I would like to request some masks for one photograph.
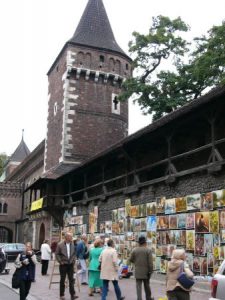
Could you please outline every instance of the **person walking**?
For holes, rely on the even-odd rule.
[[[35,266],[37,263],[36,255],[35,255],[33,250],[32,249],[32,244],[28,241],[25,245],[26,247],[25,251],[18,255],[15,262],[15,267],[20,269],[20,300],[26,300],[30,290],[31,284],[34,280],[35,276]]]
[[[84,285],[88,285],[87,280],[87,270],[86,259],[88,258],[89,254],[87,244],[87,238],[85,234],[84,233],[81,237],[80,241],[77,243],[76,252],[77,252],[76,254],[79,261],[80,267],[81,267],[78,273],[80,280],[81,284]]]
[[[48,240],[44,240],[43,244],[41,246],[41,250],[40,248],[41,254],[41,265],[42,263],[41,274],[44,275],[42,276],[47,275],[48,266],[49,264],[49,260],[51,260],[51,249],[48,243]]]
[[[146,299],[146,300],[150,300],[153,299],[151,295],[150,280],[151,275],[153,271],[153,262],[152,253],[150,249],[147,246],[146,238],[144,236],[140,236],[138,242],[138,247],[134,248],[129,259],[130,262],[134,264],[135,271],[136,287],[137,296],[137,300],[142,300],[142,283],[143,281]]]
[[[89,274],[88,278],[89,290],[89,296],[93,296],[93,294],[95,290],[95,288],[99,288],[102,289],[103,282],[102,281],[100,278],[100,274],[99,263],[100,265],[99,259],[100,255],[103,250],[103,243],[101,239],[100,238],[95,240],[94,245],[91,249],[90,251],[89,260]]]
[[[118,263],[118,257],[117,252],[114,248],[114,243],[112,239],[109,239],[107,243],[107,248],[104,249],[101,254],[99,258],[99,260],[101,263],[101,270],[100,277],[103,281],[102,297],[101,300],[106,300],[107,295],[108,293],[108,289],[109,281],[112,281],[114,288],[116,294],[117,300],[121,300],[125,299],[125,297],[121,295],[121,291],[118,282],[118,266],[117,261]]]
[[[68,232],[66,232],[64,241],[60,242],[57,246],[55,254],[57,260],[59,264],[60,280],[60,300],[65,300],[65,295],[64,297],[65,289],[65,283],[66,275],[68,276],[69,284],[69,291],[71,296],[71,300],[77,299],[79,297],[75,295],[74,282],[74,276],[73,278],[74,273],[75,253],[74,244],[73,246],[72,238],[72,234]]]
[[[175,249],[172,254],[172,256],[171,260],[168,264],[166,280],[166,287],[167,295],[169,300],[190,300],[190,290],[192,289],[186,289],[179,283],[177,279],[180,273],[182,268],[186,274],[188,278],[193,278],[193,274],[185,260],[186,259],[185,250],[183,249]]]

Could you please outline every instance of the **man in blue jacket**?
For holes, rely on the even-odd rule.
[[[86,259],[88,258],[88,254],[87,239],[86,235],[82,235],[81,238],[81,239],[77,244],[76,250],[77,254],[77,257],[79,261],[81,268],[78,272],[79,278],[80,276],[80,281],[82,285],[87,285],[87,272]]]

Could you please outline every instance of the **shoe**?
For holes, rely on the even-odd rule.
[[[71,300],[76,300],[74,299],[80,298],[78,296],[74,295],[75,296],[71,296]]]
[[[88,283],[84,282],[82,282],[81,285],[88,285]]]
[[[125,296],[124,296],[120,298],[120,300],[124,300],[125,298]]]

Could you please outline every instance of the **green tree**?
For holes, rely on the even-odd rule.
[[[2,175],[5,162],[6,162],[8,157],[7,156],[5,153],[0,153],[0,177]]]
[[[209,31],[207,36],[194,39],[193,43],[189,43],[180,36],[184,32],[188,31],[189,27],[179,18],[171,20],[167,17],[161,16],[153,18],[153,23],[147,35],[142,35],[136,32],[133,33],[134,40],[129,43],[129,50],[133,59],[133,65],[135,77],[125,81],[123,85],[123,92],[120,97],[121,101],[125,100],[132,96],[134,101],[138,101],[144,113],[153,115],[154,120],[174,110],[183,105],[188,101],[192,100],[202,95],[207,89],[224,82],[225,58],[225,23],[223,22],[221,26],[215,26]]]

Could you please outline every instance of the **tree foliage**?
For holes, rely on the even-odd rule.
[[[0,153],[0,177],[2,175],[4,167],[4,165],[8,158],[6,154],[4,153]]]
[[[195,38],[192,43],[188,43],[182,36],[190,27],[179,18],[172,20],[164,16],[153,17],[153,22],[148,34],[144,35],[137,32],[132,33],[134,38],[129,44],[129,50],[133,59],[133,66],[136,76],[125,81],[123,85],[123,92],[120,97],[121,102],[133,96],[134,101],[138,101],[144,113],[148,114],[153,114],[153,119],[157,119],[167,113],[171,112],[184,104],[188,101],[195,99],[203,94],[206,90],[224,82],[225,74],[225,22],[220,26],[215,26],[209,30],[208,34],[199,38]]]

